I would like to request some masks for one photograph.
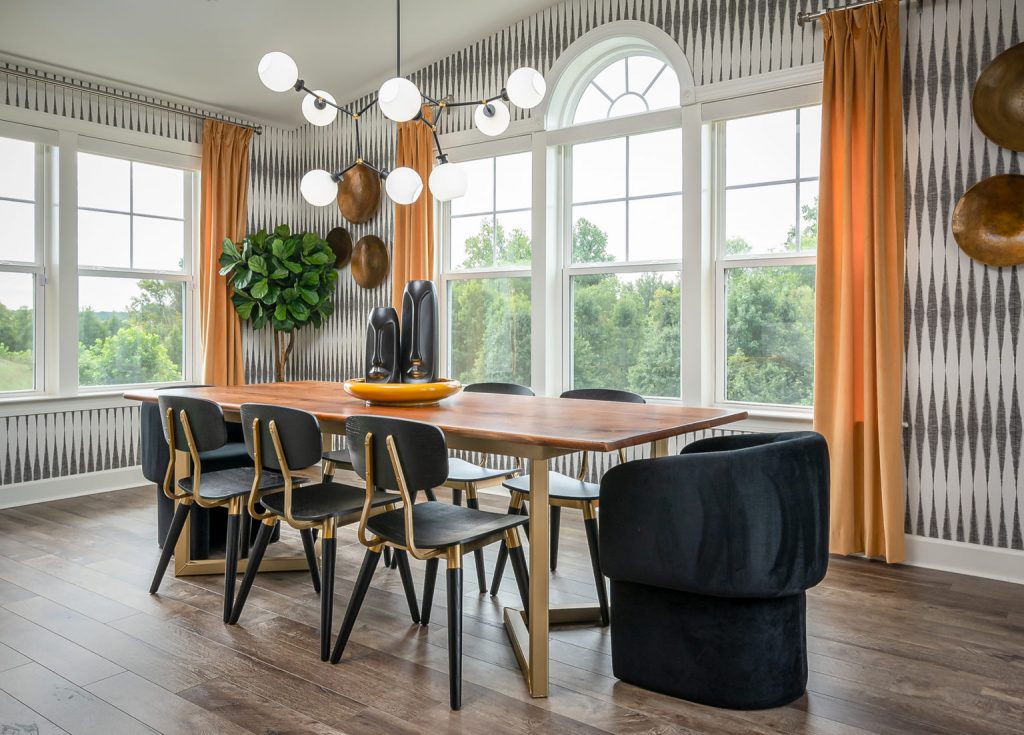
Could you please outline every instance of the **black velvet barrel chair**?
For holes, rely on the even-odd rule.
[[[175,509],[175,502],[165,495],[163,488],[170,457],[164,431],[164,424],[158,404],[145,402],[140,409],[141,461],[143,474],[146,479],[156,484],[157,504],[157,543],[162,547],[171,523]],[[203,559],[210,557],[211,547],[221,547],[225,542],[227,513],[225,508],[204,509],[193,504],[190,516],[190,558]],[[209,472],[242,467],[252,467],[252,463],[245,449],[241,426],[234,423],[227,423],[228,440],[221,448],[200,454],[204,469]],[[251,540],[243,534],[241,538],[241,552],[244,557]],[[204,387],[200,386],[174,386],[173,390],[183,387]]]
[[[494,468],[477,465],[456,457],[450,457],[448,478],[444,485],[453,489],[453,504],[461,505],[463,492],[465,493],[467,506],[479,510],[478,489],[500,485],[507,480],[523,474],[520,466],[507,469]],[[513,383],[493,382],[466,385],[463,392],[529,396],[535,396],[534,392],[528,387]],[[487,587],[482,549],[477,549],[474,553],[474,561],[480,593],[487,593]]]
[[[526,518],[431,501],[415,504],[416,491],[442,485],[448,478],[448,454],[443,433],[437,427],[414,421],[372,416],[354,416],[346,421],[346,433],[355,472],[366,481],[365,498],[358,531],[359,540],[367,549],[331,658],[331,663],[338,663],[345,649],[383,549],[390,546],[398,554],[408,554],[426,562],[423,611],[419,621],[426,626],[429,620],[439,559],[446,559],[450,704],[452,709],[461,709],[462,675],[462,637],[463,555],[503,539],[508,545],[524,605],[528,605],[528,586],[526,562],[517,531]],[[373,499],[380,489],[398,491],[402,507],[376,515],[371,514]]]
[[[598,544],[598,532],[597,509],[599,505],[599,485],[584,480],[589,470],[589,453],[584,452],[576,478],[549,470],[550,537],[550,569],[556,571],[561,511],[563,507],[582,510],[595,581],[602,624],[607,625],[609,621],[609,608]],[[564,392],[560,397],[566,399],[590,400],[646,404],[644,397],[632,392],[610,389],[577,389]],[[511,492],[509,514],[526,513],[525,502],[530,494],[530,477],[526,474],[504,482],[503,486]],[[505,550],[503,546],[499,552],[491,588],[491,596],[498,593],[506,560]],[[619,462],[625,462],[625,453],[619,449]]]
[[[240,517],[244,502],[255,482],[264,490],[283,485],[282,475],[274,473],[264,473],[260,477],[252,466],[211,470],[203,459],[214,454],[228,443],[228,431],[223,412],[219,405],[211,401],[167,393],[158,397],[159,414],[164,418],[164,433],[170,458],[179,448],[189,452],[192,468],[190,477],[175,479],[174,463],[168,461],[162,486],[164,494],[177,505],[165,539],[159,561],[149,591],[154,595],[158,590],[179,537],[193,505],[206,509],[227,508],[223,617],[225,623],[229,620],[234,599],[235,578],[239,555]]]
[[[315,416],[305,411],[266,404],[242,404],[240,411],[247,449],[255,464],[257,478],[268,475],[282,477],[276,489],[266,493],[257,482],[248,496],[248,513],[261,524],[229,622],[233,624],[238,621],[274,527],[281,521],[300,531],[312,575],[321,599],[320,648],[321,661],[329,658],[333,607],[336,552],[336,532],[339,527],[359,521],[365,503],[369,515],[389,509],[399,497],[371,489],[368,497],[363,489],[334,482],[330,476],[318,483],[296,488],[294,472],[320,464],[322,451],[321,428]],[[419,622],[419,611],[408,560],[403,551],[395,554],[414,623]],[[312,531],[320,531],[322,557],[318,585]]]
[[[635,461],[611,469],[602,480],[600,497],[603,516],[601,554],[604,571],[611,580],[613,670],[616,677],[638,686],[708,705],[736,709],[758,709],[784,705],[802,696],[807,678],[805,591],[823,579],[828,564],[829,460],[825,439],[813,431],[716,437],[691,443],[679,456]]]

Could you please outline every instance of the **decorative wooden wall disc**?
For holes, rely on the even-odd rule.
[[[353,252],[351,264],[353,278],[358,285],[366,289],[376,288],[383,282],[389,271],[389,258],[387,246],[381,238],[373,235],[366,235],[357,242]]]
[[[350,223],[359,224],[367,222],[374,216],[379,206],[381,194],[381,184],[379,174],[362,164],[358,164],[346,173],[338,186],[337,203],[342,214]]]
[[[980,75],[974,89],[972,103],[974,119],[980,130],[996,144],[1012,150],[1024,152],[1024,42],[1009,48],[994,59]]]
[[[980,182],[967,191],[957,204],[952,217],[952,229],[957,242],[963,251],[972,258],[982,263],[998,267],[1015,265],[1024,263],[1024,175],[1007,174],[991,177]]]
[[[326,241],[336,256],[335,267],[338,270],[345,268],[349,263],[351,259],[353,250],[353,244],[351,235],[345,227],[335,227],[326,235]]]

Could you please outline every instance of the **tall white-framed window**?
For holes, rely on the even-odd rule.
[[[464,168],[472,184],[466,195],[441,207],[441,274],[442,332],[447,374],[464,382],[510,382],[528,386],[531,382],[531,307],[532,217],[531,155],[514,142],[451,151],[452,160]]]
[[[77,153],[78,383],[81,391],[150,383],[174,383],[192,378],[194,331],[192,322],[194,285],[193,268],[194,215],[198,177],[196,171],[149,158],[138,147],[84,142]]]
[[[49,146],[36,140],[11,137],[0,137],[0,222],[4,223],[5,234],[0,244],[0,397],[44,391],[44,301],[42,297],[45,280],[44,256]]]
[[[816,103],[777,109],[785,94],[762,101],[772,107],[767,111],[712,122],[713,158],[716,325],[716,397],[717,401],[810,410],[813,399],[814,310],[821,107]]]

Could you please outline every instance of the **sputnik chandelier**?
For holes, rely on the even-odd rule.
[[[339,112],[353,120],[356,161],[333,173],[320,168],[305,173],[300,183],[300,193],[313,206],[326,206],[335,201],[340,183],[348,172],[361,164],[383,178],[388,196],[398,205],[415,203],[423,191],[423,181],[414,169],[403,166],[390,171],[363,160],[360,121],[376,103],[386,118],[395,122],[418,121],[432,130],[439,165],[434,167],[429,177],[429,188],[436,200],[447,201],[463,196],[469,186],[463,169],[450,162],[442,149],[437,130],[442,114],[450,108],[475,106],[474,121],[477,128],[487,136],[499,136],[508,128],[511,116],[506,101],[526,110],[541,103],[546,90],[544,78],[535,68],[523,67],[513,71],[498,94],[478,101],[455,101],[444,98],[435,99],[421,92],[413,82],[401,76],[401,51],[400,0],[396,0],[396,75],[382,84],[374,98],[361,109],[355,111],[339,106],[334,97],[324,90],[310,89],[298,75],[298,67],[291,57],[281,51],[273,51],[263,56],[258,65],[258,74],[264,85],[274,92],[296,91],[305,94],[300,107],[306,120],[313,125],[324,126],[331,124]],[[432,108],[431,120],[426,119],[422,113],[424,103]]]

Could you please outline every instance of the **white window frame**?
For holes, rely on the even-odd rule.
[[[82,136],[76,154],[85,153],[120,159],[135,163],[150,164],[183,170],[184,255],[182,271],[164,271],[117,267],[78,265],[78,277],[111,277],[135,280],[148,279],[184,284],[182,361],[183,375],[180,381],[141,384],[152,387],[187,383],[193,380],[197,360],[196,301],[198,279],[194,269],[196,245],[198,240],[196,215],[198,211],[198,170],[180,157],[151,151],[143,148]],[[122,391],[137,384],[105,384],[96,386],[78,386],[78,392],[84,394],[99,392]],[[76,213],[83,210],[127,214],[132,222],[135,216],[132,187],[129,191],[130,201],[129,212],[125,212],[76,206]],[[134,230],[132,225],[130,232],[132,253],[134,253]],[[75,333],[76,351],[78,337],[76,328]],[[160,219],[173,219],[177,218],[156,217]]]
[[[473,269],[455,269],[451,262],[452,243],[451,230],[451,202],[441,202],[438,207],[439,214],[437,232],[441,246],[438,250],[439,296],[439,344],[443,361],[442,368],[446,375],[451,375],[451,340],[448,307],[448,290],[453,281],[507,278],[532,278],[531,265],[507,266]],[[530,137],[497,138],[490,142],[457,146],[445,149],[452,164],[530,152]],[[490,214],[521,210],[497,210],[492,208]],[[495,176],[495,191],[497,187],[497,180]],[[531,366],[533,358],[531,350]]]
[[[40,129],[0,121],[0,137],[19,140],[34,144],[35,151],[34,184],[34,211],[35,229],[33,261],[29,263],[22,261],[7,261],[0,259],[0,272],[30,274],[34,276],[33,313],[33,388],[0,392],[0,399],[18,399],[44,394],[46,389],[46,364],[45,323],[46,317],[45,288],[47,276],[45,256],[46,244],[50,235],[50,219],[47,215],[52,206],[51,187],[54,136]]]
[[[100,386],[80,388],[78,376],[78,345],[77,155],[78,151],[118,156],[145,163],[179,168],[197,173],[188,208],[186,228],[186,266],[190,275],[172,274],[186,282],[183,346],[183,380],[166,383],[145,384],[154,387],[189,384],[198,375],[200,362],[198,293],[199,203],[198,174],[201,161],[201,145],[71,118],[60,118],[34,110],[0,106],[0,136],[28,140],[44,145],[43,194],[37,216],[42,218],[42,227],[37,227],[38,247],[42,249],[41,278],[37,280],[36,327],[37,331],[36,360],[38,374],[36,390],[0,393],[0,416],[46,411],[79,410],[127,405],[121,395],[129,386]],[[167,273],[152,273],[158,279],[167,279]]]
[[[788,404],[758,403],[730,400],[726,397],[727,375],[727,357],[726,322],[727,316],[726,287],[727,271],[731,269],[776,266],[816,265],[816,252],[803,254],[775,253],[730,256],[726,254],[726,204],[725,152],[726,148],[725,123],[729,120],[817,105],[821,103],[821,84],[802,86],[731,99],[718,104],[707,105],[705,111],[711,145],[708,167],[711,184],[711,200],[710,217],[712,246],[714,253],[714,398],[716,405],[744,408],[753,413],[811,419],[814,406],[799,406]],[[799,146],[797,146],[796,172],[798,178],[777,183],[801,182],[815,177],[799,177]],[[798,210],[797,227],[801,223]],[[797,128],[797,145],[800,140]]]

